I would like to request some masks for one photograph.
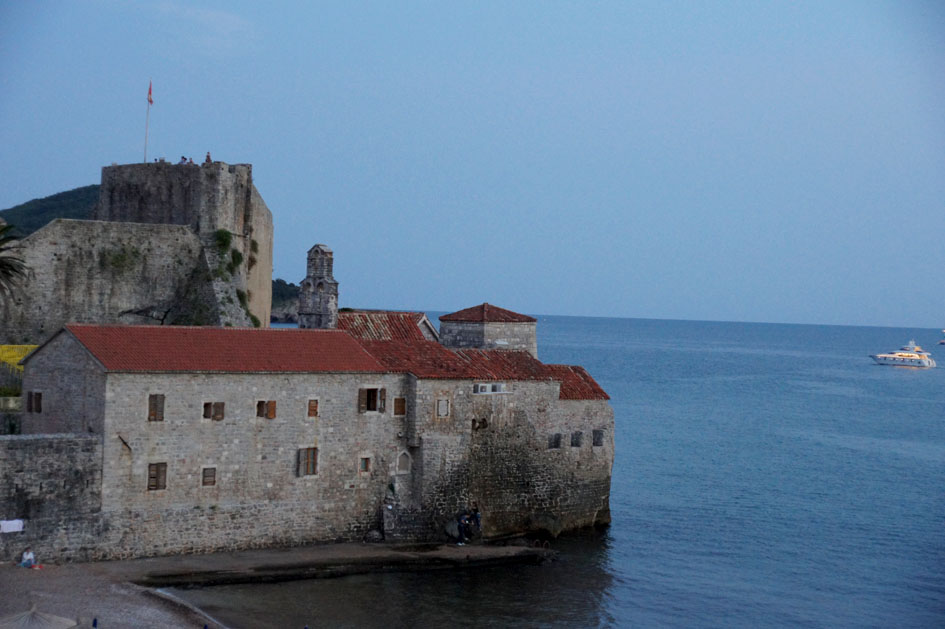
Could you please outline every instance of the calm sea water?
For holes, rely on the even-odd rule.
[[[937,346],[939,330],[553,317],[541,317],[538,325],[540,358],[545,361],[584,365],[610,394],[616,415],[616,449],[611,502],[613,524],[606,533],[562,538],[555,543],[561,559],[547,566],[444,572],[366,575],[336,579],[174,591],[233,627],[425,627],[454,626],[563,627],[680,626],[945,627],[945,368],[914,370],[875,366],[867,355],[897,348],[913,337],[945,367],[945,346]]]

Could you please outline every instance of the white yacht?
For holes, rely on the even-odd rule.
[[[943,336],[943,338],[938,341],[938,344],[941,345],[945,345],[945,329],[942,330]]]
[[[911,340],[907,345],[896,351],[883,354],[869,355],[875,362],[882,365],[923,368],[928,368],[935,367],[936,363],[929,353],[925,351]]]

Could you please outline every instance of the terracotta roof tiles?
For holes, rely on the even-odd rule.
[[[349,335],[343,331],[165,326],[142,326],[69,324],[66,329],[110,371],[139,372],[303,372],[383,372],[387,370]]]
[[[455,322],[536,322],[535,318],[491,305],[487,303],[478,305],[438,317],[440,321]]]

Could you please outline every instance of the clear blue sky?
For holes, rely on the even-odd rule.
[[[253,164],[255,181],[275,220],[274,276],[298,283],[304,275],[306,251],[317,242],[332,247],[343,307],[454,310],[486,301],[525,313],[694,319],[944,327],[945,316],[945,2],[370,2],[300,3],[147,1],[5,2],[0,5],[0,208],[99,181],[101,166],[142,160],[148,79],[153,80],[149,157],[204,157]]]

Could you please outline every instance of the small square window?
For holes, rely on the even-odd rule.
[[[214,486],[216,478],[216,471],[215,467],[210,467],[202,469],[202,486]]]
[[[403,397],[395,397],[394,400],[394,416],[401,416],[406,415],[406,399]]]
[[[576,431],[571,434],[571,447],[581,447],[583,440],[583,433],[580,431]]]
[[[372,412],[384,413],[386,401],[386,389],[382,388],[364,388],[359,389],[358,404],[359,413]]]
[[[274,419],[276,416],[276,401],[257,401],[256,414],[257,417],[264,417],[270,419]]]
[[[548,449],[557,449],[561,447],[562,433],[556,433],[549,436]]]
[[[599,447],[603,446],[604,435],[604,431],[595,429],[593,432],[593,447]]]
[[[203,417],[217,421],[224,420],[224,402],[207,402],[203,404]]]
[[[150,394],[148,398],[148,421],[164,421],[164,406],[165,396],[162,394]]]
[[[167,463],[156,463],[148,465],[148,490],[162,490],[166,489],[166,483]]]
[[[308,399],[308,404],[307,417],[318,417],[318,409],[319,399]]]
[[[361,457],[359,461],[359,472],[365,473],[370,471],[371,465],[371,459],[368,457]]]

